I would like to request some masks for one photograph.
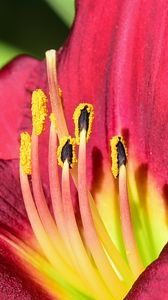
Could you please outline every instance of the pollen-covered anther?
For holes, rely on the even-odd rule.
[[[77,161],[76,157],[75,148],[75,139],[70,136],[65,136],[61,138],[60,143],[60,144],[57,150],[57,155],[58,163],[62,168],[63,166],[65,161],[68,161],[69,167],[70,168],[72,168]]]
[[[91,133],[93,120],[94,118],[94,112],[93,105],[86,103],[82,103],[78,105],[78,106],[75,110],[75,111],[73,115],[73,119],[75,124],[75,129],[76,143],[79,144],[80,144],[80,134],[84,129],[86,132],[86,140],[88,141],[89,138]]]
[[[38,90],[33,91],[32,96],[32,109],[31,107],[32,113],[32,121],[34,130],[36,135],[39,135],[44,131],[45,127],[45,123],[48,111],[47,110],[47,98],[45,94],[41,89],[36,89]]]
[[[112,173],[115,178],[117,178],[119,175],[119,170],[122,164],[126,165],[127,159],[127,155],[128,157],[127,151],[124,140],[122,136],[114,136],[110,141],[111,150],[112,166]]]
[[[27,132],[22,132],[20,135],[21,140],[20,145],[20,164],[24,173],[28,175],[30,175],[32,171],[31,164],[31,137],[29,133]]]

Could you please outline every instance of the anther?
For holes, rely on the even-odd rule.
[[[122,136],[114,136],[110,141],[111,149],[112,167],[112,173],[115,178],[117,178],[119,175],[119,170],[122,165],[126,165],[127,159],[127,150],[125,146],[124,140]]]
[[[31,136],[26,132],[22,132],[20,135],[21,140],[20,145],[20,164],[24,173],[28,175],[30,175],[32,171],[31,164]]]
[[[66,137],[66,136],[62,138],[61,137],[59,148],[58,146],[57,155],[58,163],[62,168],[63,166],[65,161],[67,161],[69,165],[69,168],[72,168],[77,161],[75,153],[75,139],[70,137],[71,136]]]
[[[90,136],[92,127],[92,123],[94,118],[94,113],[93,106],[90,104],[86,103],[82,103],[78,105],[78,106],[75,110],[73,117],[75,125],[75,129],[76,143],[79,144],[80,142],[80,132],[81,134],[82,130],[85,130],[86,134],[86,140],[88,140]]]
[[[36,89],[38,90],[33,91],[32,96],[32,121],[34,130],[36,135],[39,135],[44,131],[45,127],[45,122],[47,115],[47,98],[45,94],[41,89]]]

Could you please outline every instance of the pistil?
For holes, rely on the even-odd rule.
[[[51,100],[52,111],[55,115],[57,120],[58,126],[58,134],[59,138],[60,138],[65,135],[67,136],[68,135],[68,131],[64,115],[62,104],[62,97],[60,97],[60,92],[57,80],[56,67],[56,51],[54,50],[50,50],[46,52],[46,62],[47,68],[48,82],[50,94],[50,102]]]

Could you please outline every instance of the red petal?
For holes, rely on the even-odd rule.
[[[32,239],[32,233],[27,216],[25,211],[24,204],[21,191],[18,170],[18,164],[19,164],[18,160],[8,161],[2,161],[1,159],[0,164],[0,227],[14,234],[22,239],[22,240],[29,241]]]
[[[90,148],[95,147],[109,158],[109,140],[114,133],[118,133],[117,126],[121,122],[121,128],[125,135],[128,143],[129,137],[129,153],[136,156],[141,163],[147,163],[150,171],[160,182],[162,186],[166,183],[168,159],[168,144],[165,142],[168,134],[167,118],[168,114],[167,104],[168,94],[168,78],[167,74],[168,64],[168,45],[167,41],[168,27],[168,19],[167,15],[168,5],[167,0],[157,1],[134,1],[130,0],[122,1],[118,0],[108,1],[99,0],[95,2],[86,0],[77,2],[78,11],[75,24],[71,35],[61,54],[59,66],[59,80],[64,93],[64,104],[67,118],[72,125],[70,119],[76,105],[81,101],[91,101],[95,106],[95,121],[92,138],[90,142]]]
[[[6,231],[13,234],[31,246],[37,248],[37,242],[35,239],[31,229],[30,223],[27,216],[25,209],[20,185],[19,172],[19,160],[0,160],[0,232]],[[49,194],[44,185],[44,191],[47,196]]]
[[[10,232],[23,241],[32,248],[39,250],[39,247],[32,232],[25,210],[20,187],[18,168],[19,163],[18,160],[11,160],[6,161],[0,160],[0,299],[4,300],[23,299],[21,300],[32,299],[32,300],[39,299],[45,300],[54,299],[50,296],[48,296],[47,292],[42,289],[39,275],[37,273],[36,279],[40,285],[36,284],[34,280],[35,271],[31,267],[19,259],[17,255],[9,250],[10,246],[6,243],[4,243],[1,234],[11,237]],[[28,271],[30,267],[30,273]]]
[[[18,259],[12,255],[5,245],[0,240],[0,299],[3,300],[12,300],[16,299],[27,300],[49,300],[53,299],[52,297],[48,296],[48,295],[42,288],[42,287],[37,284],[33,281],[31,279],[20,267]]]
[[[14,60],[0,71],[0,135],[1,139],[0,154],[1,159],[9,159],[18,158],[19,152],[19,131],[28,129],[26,128],[31,128],[31,118],[30,120],[31,113],[30,109],[31,105],[31,95],[32,89],[38,88],[39,76],[42,83],[43,79],[43,75],[40,76],[41,70],[43,66],[42,64],[33,58],[28,57],[24,56],[20,56]]]
[[[167,281],[168,275],[168,243],[163,250],[159,258],[146,269],[141,275],[135,283],[129,293],[126,297],[125,300],[166,300],[168,299],[168,279]]]
[[[95,124],[89,149],[95,149],[109,159],[109,140],[113,134],[117,132],[118,123],[120,122],[122,131],[126,134],[127,144],[129,139],[129,152],[139,158],[140,162],[148,164],[149,169],[165,188],[167,175],[168,147],[164,142],[167,136],[167,114],[166,103],[168,95],[167,74],[167,13],[168,5],[166,0],[153,2],[152,0],[144,1],[98,0],[95,6],[94,1],[77,1],[77,12],[76,21],[69,39],[59,57],[59,80],[64,93],[64,103],[67,119],[72,132],[73,128],[71,118],[75,106],[81,101],[90,101],[95,104]],[[16,136],[11,133],[17,132],[20,123],[20,113],[17,106],[21,106],[22,101],[30,100],[30,96],[26,90],[27,81],[32,81],[32,87],[45,86],[44,66],[40,67],[40,63],[32,59],[23,57],[18,59],[1,71],[1,87],[0,102],[2,106],[0,110],[3,114],[1,118],[0,135],[3,142],[0,154],[2,158],[12,158],[17,156],[18,148]],[[6,121],[11,119],[12,125],[12,130],[7,126]],[[13,110],[9,110],[6,103],[11,103]],[[164,149],[160,154],[161,142]],[[88,161],[91,161],[92,150]],[[3,117],[5,113],[5,121]]]
[[[12,159],[19,158],[20,132],[27,130],[31,132],[32,127],[31,114],[31,95],[33,91],[37,88],[41,88],[47,91],[47,83],[46,76],[45,63],[37,60],[33,58],[25,56],[20,56],[14,60],[6,66],[0,71],[0,135],[1,139],[0,154],[0,159]],[[40,141],[40,150],[43,156],[47,157],[47,151],[48,147],[47,143],[46,132]],[[42,167],[43,180],[45,185],[48,184],[48,180],[46,172],[47,166],[47,160],[43,160]]]

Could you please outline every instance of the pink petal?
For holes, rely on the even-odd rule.
[[[140,300],[167,300],[168,296],[168,280],[167,282],[168,274],[168,243],[163,250],[161,254],[158,259],[147,268],[141,275],[135,283],[130,291],[126,297],[125,300],[135,300],[133,299]]]

